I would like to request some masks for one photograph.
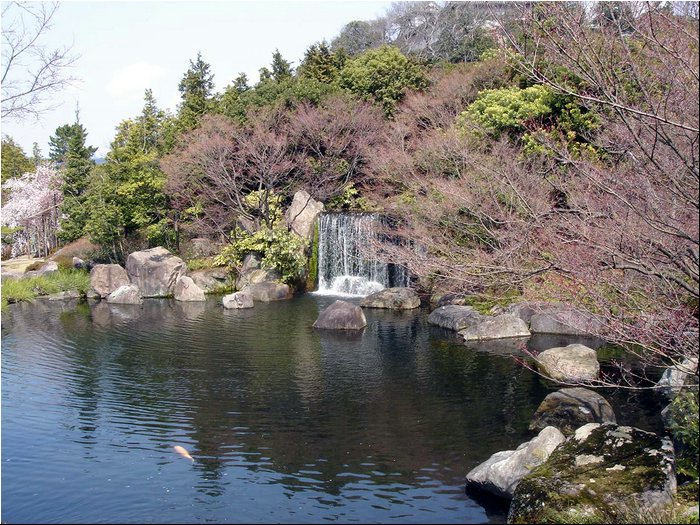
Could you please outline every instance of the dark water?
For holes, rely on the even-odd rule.
[[[92,306],[43,302],[12,305],[2,319],[2,520],[11,523],[148,523],[253,522],[468,523],[505,522],[505,506],[486,507],[464,494],[464,474],[498,450],[512,449],[533,436],[526,428],[541,399],[554,388],[514,362],[507,347],[466,348],[451,334],[426,326],[427,311],[396,312],[366,309],[369,326],[359,335],[318,332],[310,326],[331,298],[306,295],[287,302],[256,305],[254,310],[228,311],[220,307],[220,297],[189,305],[168,300],[148,300],[141,306],[96,304]],[[629,407],[633,394],[610,394],[622,423],[648,427],[656,424],[651,407],[647,412]],[[173,452],[173,445],[183,445],[197,461],[193,463]]]

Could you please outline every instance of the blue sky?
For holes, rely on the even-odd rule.
[[[38,143],[45,156],[48,152],[48,140],[58,126],[74,122],[77,103],[80,109],[80,119],[88,131],[88,143],[98,147],[98,157],[106,154],[118,123],[139,113],[142,107],[144,89],[151,88],[160,107],[174,110],[179,100],[178,83],[199,51],[214,73],[215,90],[220,91],[241,72],[245,72],[252,83],[257,80],[259,68],[270,64],[273,51],[277,48],[296,68],[310,44],[325,39],[330,42],[345,24],[353,20],[371,20],[384,14],[391,2],[361,1],[231,1],[119,1],[115,2],[62,1],[43,43],[48,47],[61,47],[72,44],[74,53],[80,56],[70,73],[81,80],[56,96],[60,107],[43,115],[39,121],[30,120],[22,122],[2,120],[1,133],[9,135],[24,148],[25,153],[31,154],[33,141]]]

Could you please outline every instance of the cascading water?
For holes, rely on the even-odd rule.
[[[391,286],[408,286],[409,276],[403,267],[385,263],[371,257],[372,249],[379,241],[377,230],[382,220],[378,214],[356,213],[329,213],[319,215],[318,261],[319,283],[317,293],[332,295],[356,295],[365,296]]]

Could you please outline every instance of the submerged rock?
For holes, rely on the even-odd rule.
[[[486,461],[473,469],[466,476],[467,488],[482,490],[503,498],[511,498],[520,480],[537,466],[543,463],[557,446],[566,440],[564,435],[554,427],[546,427],[533,439],[520,445],[516,450],[501,451],[494,454]]]
[[[255,304],[251,295],[244,291],[241,291],[226,295],[222,299],[223,306],[227,309],[238,309],[253,308]]]
[[[370,308],[403,309],[412,309],[420,307],[420,299],[417,294],[413,289],[405,287],[395,287],[382,290],[367,296],[361,301],[360,306]]]
[[[569,436],[573,434],[575,430],[588,423],[616,423],[616,417],[612,407],[603,396],[589,389],[577,387],[561,389],[546,396],[536,411],[529,426],[530,430],[538,431],[548,426],[553,426],[559,429],[564,435]]]
[[[364,328],[367,324],[366,319],[362,310],[358,305],[352,304],[341,300],[337,300],[319,314],[319,316],[312,326],[315,328],[341,330],[358,330]]]
[[[627,507],[652,513],[657,509],[669,504],[676,490],[676,480],[673,468],[673,448],[670,442],[655,434],[632,427],[592,423],[583,426],[570,438],[556,449],[547,460],[522,479],[515,490],[508,515],[508,523],[540,523],[556,515],[559,523],[566,523],[576,517],[596,515],[603,519],[602,523],[615,523],[616,516]]]

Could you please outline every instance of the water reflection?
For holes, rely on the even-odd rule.
[[[224,310],[216,296],[201,304],[148,299],[141,305],[40,305],[15,305],[3,316],[2,395],[3,519],[10,521],[99,521],[142,522],[144,515],[161,522],[239,521],[316,522],[321,519],[351,521],[481,522],[504,519],[504,510],[485,507],[464,494],[464,474],[498,450],[511,449],[531,437],[526,425],[550,387],[510,357],[520,346],[514,341],[494,346],[466,347],[450,335],[426,326],[427,311],[365,310],[368,326],[358,333],[315,330],[310,325],[333,298],[306,296],[282,303],[258,304],[251,310]],[[197,461],[193,465],[173,452],[173,445],[183,445]]]

